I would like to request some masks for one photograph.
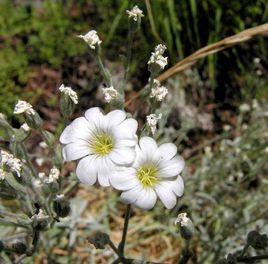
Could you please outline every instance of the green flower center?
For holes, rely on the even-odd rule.
[[[157,174],[157,168],[154,166],[150,165],[146,165],[139,168],[137,172],[137,176],[144,188],[145,187],[151,187],[155,186],[158,181]]]
[[[91,145],[91,147],[96,155],[104,156],[108,154],[112,151],[114,147],[114,143],[113,139],[110,135],[104,134],[100,134],[102,135],[96,135]]]

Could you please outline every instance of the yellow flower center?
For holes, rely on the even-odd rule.
[[[114,146],[114,142],[111,136],[106,134],[102,134],[100,135],[96,135],[92,143],[91,142],[91,147],[96,155],[104,156],[108,154],[113,150]]]
[[[151,165],[147,165],[139,168],[137,172],[137,176],[144,188],[145,187],[151,187],[155,186],[158,181],[157,174],[157,168]]]

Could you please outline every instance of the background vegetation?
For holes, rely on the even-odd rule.
[[[268,233],[267,173],[268,123],[267,40],[262,37],[200,60],[196,67],[168,80],[166,84],[171,94],[161,110],[167,117],[167,125],[160,125],[158,136],[160,141],[173,140],[187,161],[187,168],[185,172],[186,192],[178,207],[171,212],[164,210],[160,205],[148,214],[135,209],[132,216],[127,249],[134,257],[149,256],[152,261],[176,263],[181,251],[181,241],[177,230],[173,223],[178,212],[188,210],[198,231],[193,246],[196,257],[192,263],[213,263],[225,254],[242,248],[246,233],[254,228]],[[18,98],[29,100],[45,120],[45,128],[58,134],[64,124],[59,123],[58,88],[61,83],[70,85],[81,95],[77,115],[89,107],[104,104],[98,89],[102,82],[98,69],[85,44],[75,36],[93,28],[98,31],[103,42],[103,53],[116,81],[122,77],[122,58],[118,56],[126,52],[127,17],[124,11],[137,3],[144,11],[145,16],[134,44],[134,60],[131,66],[131,76],[127,96],[131,97],[146,84],[149,75],[146,64],[150,53],[158,43],[166,43],[171,65],[202,47],[248,28],[267,22],[268,8],[265,0],[246,1],[210,0],[155,0],[151,1],[109,0],[15,1],[1,0],[0,8],[0,111],[8,115],[10,121],[16,126],[20,122],[12,117],[13,107]],[[100,251],[90,248],[85,238],[95,230],[104,229],[117,241],[122,227],[122,206],[114,193],[83,186],[71,192],[73,211],[71,217],[57,225],[54,229],[46,233],[42,252],[25,263],[33,263],[33,259],[40,263],[47,261],[82,263],[86,261],[105,264],[114,255],[110,250]],[[46,152],[36,145],[41,139],[33,136],[28,145],[29,149],[39,153]],[[0,227],[0,239],[12,235],[12,228]],[[131,113],[140,106],[136,99],[128,108]],[[69,178],[73,168],[70,164],[65,173]],[[245,102],[250,107],[245,112],[242,106]],[[3,254],[6,263],[11,263],[8,256]],[[145,120],[141,114],[140,123]]]

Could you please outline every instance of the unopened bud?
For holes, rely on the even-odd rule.
[[[25,120],[28,126],[34,129],[38,129],[42,126],[43,122],[43,121],[40,116],[35,110],[34,113],[35,114],[25,114]]]
[[[65,217],[69,215],[71,211],[70,202],[63,196],[65,195],[57,195],[57,196],[53,203],[53,208],[58,217]]]
[[[41,231],[46,230],[49,224],[49,217],[43,213],[43,212],[40,208],[38,214],[33,215],[31,219],[32,221],[32,227],[36,230]]]
[[[75,109],[75,106],[78,102],[78,98],[76,92],[73,91],[70,87],[66,87],[62,84],[59,89],[61,91],[60,104],[60,109],[62,116],[66,117],[66,118],[71,116],[73,113]]]
[[[24,254],[27,250],[27,246],[23,241],[19,240],[16,241],[11,244],[11,248],[15,253],[20,254]]]
[[[110,240],[109,235],[105,233],[101,232],[97,232],[91,236],[88,240],[90,243],[94,245],[96,249],[104,249],[107,244],[109,244]]]
[[[181,235],[184,239],[189,240],[191,239],[195,232],[195,229],[193,224],[191,220],[191,219],[188,218],[186,213],[180,213],[175,221],[175,224],[179,224],[180,230]]]
[[[236,264],[237,262],[236,257],[232,254],[228,254],[227,259],[227,263],[230,264]]]
[[[3,251],[5,247],[4,243],[0,240],[0,252],[2,252]],[[1,263],[1,262],[0,261],[0,263]]]
[[[30,134],[30,128],[26,123],[22,125],[19,129],[15,131],[15,141],[18,142],[22,142],[27,139]]]
[[[265,234],[261,234],[257,231],[252,231],[248,233],[247,238],[247,244],[251,246],[255,249],[264,249],[267,245],[267,235]]]

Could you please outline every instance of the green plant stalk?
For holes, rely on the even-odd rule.
[[[98,50],[96,57],[97,62],[103,76],[105,80],[108,84],[110,86],[112,86],[112,81],[111,76],[107,69],[104,66],[100,55],[100,51]]]
[[[126,237],[128,228],[129,221],[131,209],[131,205],[129,204],[126,209],[125,216],[124,226],[122,236],[122,238],[118,248],[119,255],[120,259],[124,259],[124,250],[126,241]]]

